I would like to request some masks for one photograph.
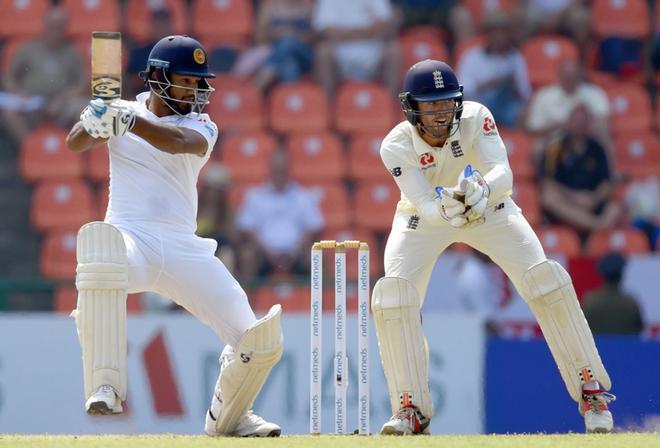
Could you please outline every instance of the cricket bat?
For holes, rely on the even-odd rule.
[[[122,61],[121,52],[121,32],[92,32],[91,51],[91,76],[92,96],[94,99],[99,98],[106,102],[121,98],[121,85],[122,81],[121,66]]]

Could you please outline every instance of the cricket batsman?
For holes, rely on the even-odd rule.
[[[218,137],[218,127],[203,110],[213,90],[206,80],[215,76],[208,70],[207,53],[198,41],[188,36],[175,35],[162,38],[151,50],[145,70],[140,75],[149,90],[138,95],[135,101],[114,100],[108,104],[99,99],[92,100],[68,135],[67,144],[72,151],[82,152],[107,141],[110,161],[110,199],[104,222],[89,222],[79,230],[77,238],[77,308],[74,312],[82,353],[86,413],[94,415],[121,413],[127,390],[126,293],[153,291],[169,297],[211,328],[227,344],[220,357],[220,373],[206,418],[205,430],[208,435],[279,436],[281,428],[252,413],[251,407],[272,368],[282,358],[283,340],[280,325],[281,306],[276,304],[262,319],[256,319],[244,291],[219,259],[214,256],[217,246],[216,241],[196,236],[197,193],[196,184],[200,170],[208,160]]]
[[[532,310],[541,328],[570,395],[578,404],[587,432],[611,432],[614,422],[607,404],[616,398],[608,392],[612,383],[598,353],[591,333],[577,299],[570,276],[560,264],[547,258],[536,235],[511,197],[513,179],[504,146],[491,113],[483,104],[463,100],[463,89],[451,67],[442,61],[424,60],[413,65],[407,72],[399,98],[407,119],[393,128],[383,141],[380,152],[383,161],[402,193],[384,254],[385,276],[378,281],[373,291],[372,308],[393,416],[382,427],[381,434],[428,434],[430,419],[435,415],[428,382],[428,347],[422,332],[420,311],[432,270],[438,256],[453,242],[462,242],[487,255],[504,271]]]

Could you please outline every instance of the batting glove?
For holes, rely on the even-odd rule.
[[[80,118],[84,128],[90,135],[96,138],[108,138],[114,136],[123,136],[132,128],[135,123],[135,112],[131,109],[116,101],[106,104],[100,99],[93,99],[82,113]]]

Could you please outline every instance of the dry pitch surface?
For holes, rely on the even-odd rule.
[[[57,447],[114,448],[165,448],[192,447],[196,448],[251,447],[268,448],[272,447],[293,448],[301,447],[324,448],[347,447],[370,448],[387,448],[391,447],[412,448],[432,447],[453,448],[632,448],[660,448],[660,433],[618,433],[602,435],[569,434],[555,435],[490,435],[468,436],[390,437],[377,436],[371,437],[347,436],[342,437],[330,436],[284,436],[280,438],[264,439],[212,438],[201,436],[158,435],[132,436],[38,436],[0,435],[0,447],[27,448]]]

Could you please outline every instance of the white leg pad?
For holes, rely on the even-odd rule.
[[[421,302],[415,287],[406,279],[395,277],[382,277],[375,285],[372,298],[372,308],[379,345],[380,355],[388,385],[393,415],[402,407],[411,404],[417,406],[424,416],[430,418],[435,414],[428,384],[428,353],[426,341],[422,331],[420,314]]]
[[[216,391],[216,395],[222,398],[222,406],[219,415],[216,420],[215,427],[217,433],[227,435],[232,434],[240,421],[251,407],[274,365],[280,360],[283,350],[283,337],[280,324],[281,312],[281,305],[277,304],[272,307],[266,316],[260,319],[247,330],[234,350],[234,356],[222,369],[218,380],[220,391]]]
[[[126,302],[128,279],[127,255],[124,241],[121,232],[113,226],[102,222],[93,222],[85,225],[79,230],[77,238],[77,264],[76,286],[78,290],[77,309],[71,313],[75,319],[82,352],[85,397],[89,398],[100,386],[106,384],[112,386],[123,401],[126,397],[126,355],[127,351],[126,330]]]
[[[600,358],[591,332],[578,301],[570,276],[560,264],[552,260],[545,260],[533,266],[523,275],[521,292],[537,319],[571,397],[579,403],[582,393],[582,384],[596,380],[608,391],[611,387],[611,382]]]

